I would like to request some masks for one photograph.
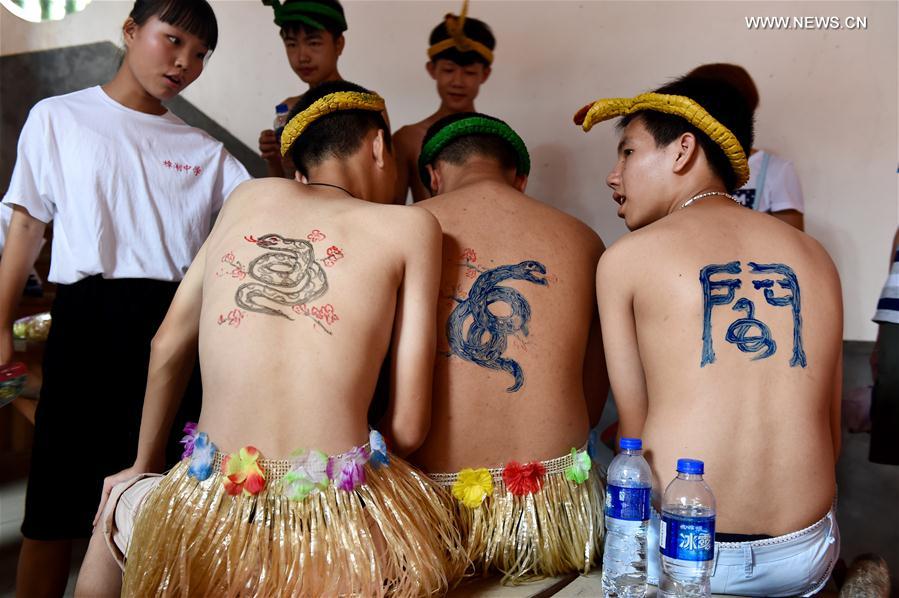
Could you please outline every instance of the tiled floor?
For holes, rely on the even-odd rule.
[[[842,456],[838,465],[839,499],[838,519],[842,537],[842,555],[848,564],[857,555],[867,552],[877,552],[886,559],[892,572],[894,595],[899,596],[899,467],[870,464],[867,459],[869,437],[865,434],[849,434],[844,431]],[[450,596],[457,597],[519,598],[553,596],[566,597],[601,596],[600,576],[595,573],[587,576],[548,580],[516,587],[501,587],[494,581],[477,581],[458,588]],[[24,481],[0,487],[0,598],[13,598],[15,569],[20,539],[19,528],[24,508]],[[870,343],[846,343],[844,354],[844,392],[870,383],[867,361]],[[87,545],[79,544],[73,557],[73,569],[66,595],[71,597],[78,566]],[[614,406],[610,400],[600,427],[614,420]]]

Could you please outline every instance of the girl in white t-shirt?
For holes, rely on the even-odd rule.
[[[19,138],[16,164],[4,202],[14,209],[0,267],[0,365],[13,359],[11,326],[23,285],[40,246],[47,223],[54,223],[49,281],[58,284],[46,349],[22,532],[25,537],[18,564],[17,592],[21,595],[62,594],[68,576],[72,538],[89,537],[104,477],[131,465],[135,456],[151,341],[188,266],[208,234],[226,196],[249,175],[219,142],[168,112],[162,102],[174,98],[200,75],[217,41],[217,22],[211,7],[205,0],[137,0],[123,27],[125,55],[118,72],[108,84],[46,99],[33,106]],[[199,392],[196,384],[192,399],[184,402],[199,414]],[[183,373],[183,383],[192,375],[189,366]]]

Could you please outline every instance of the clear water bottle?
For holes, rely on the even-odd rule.
[[[276,114],[273,125],[273,128],[278,139],[280,141],[281,134],[288,121],[289,106],[285,103],[281,103],[276,106]]]
[[[666,488],[662,503],[662,518],[660,528],[660,544],[662,571],[659,588],[662,596],[682,598],[707,597],[711,594],[710,579],[713,565],[716,509],[713,493],[703,479],[704,465],[702,461],[690,459],[679,459],[677,463],[677,476]]]
[[[612,461],[608,471],[608,481],[605,505],[605,524],[606,532],[603,559],[602,582],[603,596],[607,598],[615,597],[642,598],[647,592],[647,531],[649,526],[652,483],[651,469],[642,455],[642,440],[633,438],[622,438],[620,442],[621,452]]]

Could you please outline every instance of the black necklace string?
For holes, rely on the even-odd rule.
[[[323,186],[330,187],[341,190],[345,193],[350,197],[354,197],[352,193],[340,186],[328,183],[320,182],[307,182],[307,185]]]

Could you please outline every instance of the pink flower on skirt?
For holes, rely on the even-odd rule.
[[[194,447],[197,436],[198,435],[196,422],[187,422],[183,429],[185,436],[179,441],[185,446],[182,455],[182,459],[186,459],[191,457],[194,451]]]
[[[358,486],[365,483],[365,475],[364,466],[368,461],[370,456],[368,450],[364,447],[355,447],[350,451],[341,455],[330,458],[327,467],[327,475],[335,484],[340,489],[347,491],[352,491]]]

